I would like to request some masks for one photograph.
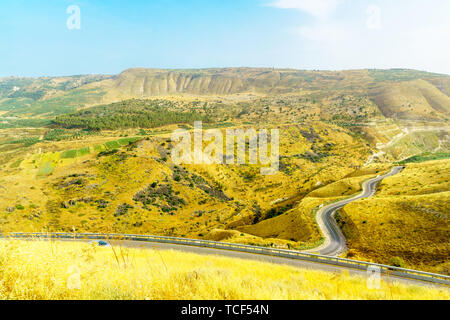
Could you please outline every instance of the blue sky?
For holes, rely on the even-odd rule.
[[[48,76],[97,73],[114,74],[132,67],[173,68],[237,67],[241,66],[339,70],[343,69],[403,67],[450,74],[450,1],[446,0],[188,0],[149,0],[145,1],[93,0],[0,0],[0,76]],[[67,29],[67,9],[71,4],[80,8],[80,29],[71,30]]]

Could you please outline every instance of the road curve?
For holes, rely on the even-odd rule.
[[[364,182],[362,186],[363,190],[362,193],[350,198],[331,204],[322,208],[317,212],[316,219],[319,226],[325,238],[324,243],[318,247],[304,252],[317,253],[321,255],[333,256],[337,256],[347,250],[346,240],[335,220],[334,216],[337,211],[346,205],[359,199],[367,198],[372,196],[376,193],[376,188],[379,182],[386,178],[397,174],[404,169],[404,167],[398,166],[393,168],[390,172],[384,175],[375,177]]]

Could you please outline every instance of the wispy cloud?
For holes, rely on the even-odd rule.
[[[283,9],[294,9],[302,11],[307,13],[320,19],[326,19],[337,7],[340,4],[341,0],[276,0],[268,5],[272,7]]]
[[[299,36],[298,46],[311,53],[307,56],[309,64],[322,68],[344,69],[355,68],[384,68],[401,67],[440,72],[450,73],[450,43],[447,38],[450,33],[450,22],[448,18],[450,4],[449,0],[400,0],[394,1],[364,0],[274,0],[270,6],[282,9],[289,9],[305,12],[317,18],[312,20],[300,20],[288,30],[292,33]]]

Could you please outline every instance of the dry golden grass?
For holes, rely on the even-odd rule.
[[[176,171],[168,155],[167,161],[162,161],[161,150],[170,153],[167,141],[171,135],[153,137],[139,142],[137,148],[131,151],[124,147],[120,149],[127,154],[126,159],[110,156],[98,158],[93,150],[96,145],[119,139],[119,135],[136,136],[136,131],[103,132],[98,136],[90,136],[78,141],[43,142],[30,147],[19,167],[11,168],[12,159],[0,173],[0,231],[63,231],[153,234],[194,238],[215,238],[213,230],[229,230],[249,225],[249,233],[239,231],[225,241],[268,245],[272,243],[286,247],[294,239],[297,247],[316,243],[321,237],[310,211],[327,199],[299,204],[300,200],[312,190],[345,177],[366,161],[369,154],[368,148],[342,128],[318,122],[301,125],[281,126],[280,151],[284,157],[280,172],[272,176],[261,176],[257,166],[210,165],[187,165],[182,169],[188,172],[184,176]],[[185,200],[186,204],[171,214],[162,211],[160,207],[134,202],[133,196],[156,181],[171,186],[175,195]],[[281,198],[296,206],[295,221],[291,224],[291,217],[283,217],[285,223],[279,225],[278,220],[267,220],[268,231],[260,232],[252,227],[256,208],[260,208],[262,218]],[[232,200],[224,201],[201,189],[198,184],[191,185],[192,175],[201,176],[212,187],[221,189]],[[76,158],[62,159],[59,155],[62,151],[91,147],[91,154]],[[312,150],[314,144],[315,149],[328,154],[319,161],[314,162],[302,155]],[[119,217],[114,215],[116,208],[124,203],[134,206],[126,214]],[[80,178],[84,184],[59,187],[65,183]],[[99,199],[109,202],[103,209],[96,204]],[[54,170],[47,175],[38,175],[44,169]],[[62,204],[70,200],[77,203],[68,207]],[[170,133],[176,126],[163,127]],[[12,212],[8,211],[17,205],[22,207]],[[76,201],[92,197],[90,202]]]
[[[450,225],[448,219],[448,215],[450,211],[450,160],[441,160],[417,164],[408,164],[405,170],[398,174],[383,181],[376,196],[372,198],[354,202],[346,206],[339,214],[344,233],[347,239],[350,250],[349,254],[351,258],[366,259],[384,263],[391,264],[394,257],[401,257],[404,261],[404,266],[446,274],[450,274],[450,248],[449,239]]]
[[[283,239],[303,242],[300,246],[307,247],[316,244],[321,240],[321,234],[315,222],[315,211],[314,209],[321,205],[327,199],[309,198],[303,198],[296,207],[283,214],[268,220],[264,220],[256,224],[239,227],[238,229],[244,232],[257,235],[264,238],[279,238]]]
[[[294,208],[281,215],[268,220],[264,220],[256,224],[243,226],[238,228],[239,230],[265,238],[277,238],[302,242],[299,246],[297,242],[297,248],[307,248],[316,246],[323,240],[322,235],[317,226],[315,218],[317,211],[321,205],[339,200],[362,191],[362,183],[367,180],[387,170],[381,166],[373,166],[361,169],[354,172],[347,178],[320,187],[309,193],[296,204]]]
[[[405,119],[430,119],[439,118],[440,115],[449,113],[450,98],[430,83],[424,80],[415,80],[406,82],[384,84],[372,91],[372,98],[386,117],[400,118]]]
[[[404,170],[397,175],[384,180],[380,186],[378,196],[382,197],[396,195],[421,195],[445,192],[450,190],[450,160],[446,159],[442,160],[432,161],[421,163],[414,163],[408,164]]]
[[[292,267],[245,260],[207,256],[168,251],[103,247],[87,243],[0,241],[0,299],[24,299],[28,300],[49,299],[61,300],[68,299],[216,299],[220,300],[239,299],[450,299],[449,289],[381,282],[381,289],[368,289],[366,279],[343,273],[330,273],[305,270]]]
[[[362,183],[367,180],[373,177],[380,173],[374,173],[366,175],[346,178],[335,182],[313,191],[307,195],[309,197],[324,198],[329,198],[341,196],[346,196],[356,194],[362,190]]]

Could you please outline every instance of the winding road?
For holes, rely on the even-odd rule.
[[[363,189],[362,193],[350,198],[331,204],[320,209],[317,213],[316,219],[323,234],[324,234],[325,240],[322,245],[311,250],[305,251],[306,252],[311,252],[329,256],[337,256],[347,250],[345,238],[337,224],[334,216],[337,211],[346,205],[357,200],[370,197],[374,195],[376,191],[376,188],[379,182],[386,178],[397,174],[404,169],[404,167],[398,166],[393,168],[390,172],[384,175],[376,177],[366,181],[362,185]]]

